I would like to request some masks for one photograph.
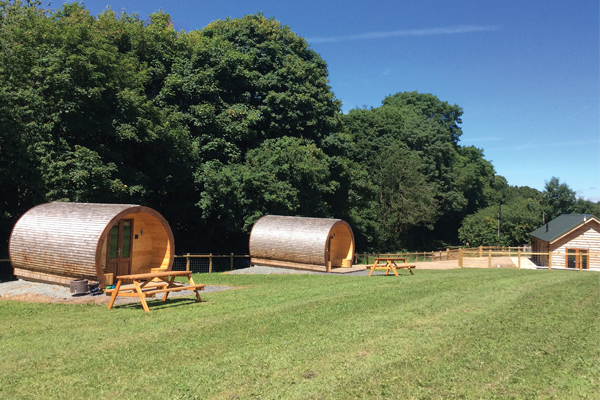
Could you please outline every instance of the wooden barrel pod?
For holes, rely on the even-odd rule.
[[[111,273],[115,276],[150,272],[161,270],[169,271],[172,267],[174,255],[174,245],[173,234],[167,221],[156,211],[150,208],[137,205],[56,202],[36,206],[25,213],[15,224],[9,240],[9,255],[14,271],[14,275],[21,279],[69,285],[70,281],[77,279],[86,279],[105,283],[105,273]]]
[[[341,267],[351,267],[355,249],[354,238],[352,230],[348,223],[339,219],[309,218],[269,215],[263,217],[256,222],[250,234],[249,245],[251,260],[251,264],[323,271],[328,271],[332,268]]]

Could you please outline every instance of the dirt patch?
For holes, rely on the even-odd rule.
[[[454,269],[458,268],[458,260],[447,260],[445,261],[420,262],[408,263],[417,265],[417,270],[428,269]]]

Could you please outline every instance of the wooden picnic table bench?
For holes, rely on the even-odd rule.
[[[368,266],[371,270],[368,276],[372,276],[373,272],[377,269],[385,269],[386,271],[385,275],[389,275],[388,274],[390,270],[397,276],[399,276],[396,270],[399,269],[408,269],[411,275],[414,275],[411,269],[416,268],[415,264],[406,264],[406,258],[402,257],[392,258],[387,258],[383,257],[381,258],[375,258],[374,264]],[[402,261],[402,264],[396,264],[396,261]]]
[[[159,293],[164,293],[163,302],[167,299],[169,293],[174,291],[189,290],[194,290],[198,302],[202,302],[197,290],[204,290],[205,284],[195,284],[191,276],[192,271],[163,271],[141,274],[122,275],[116,277],[117,281],[115,288],[105,290],[105,293],[110,294],[111,299],[107,309],[111,309],[117,297],[139,297],[145,312],[150,312],[145,297],[153,297]],[[182,277],[188,277],[189,285],[183,283],[174,281],[175,277]],[[125,282],[132,282],[128,284]]]

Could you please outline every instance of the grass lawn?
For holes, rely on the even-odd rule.
[[[204,294],[200,305],[189,297],[150,302],[150,312],[145,314],[139,305],[117,306],[113,310],[97,305],[40,304],[0,301],[0,399],[255,399],[454,399],[599,399],[600,391],[600,274],[587,272],[467,269],[415,271],[415,275],[363,277],[309,275],[240,275],[206,274],[193,277],[199,283],[237,286],[241,289]]]

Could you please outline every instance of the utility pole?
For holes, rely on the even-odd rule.
[[[545,225],[545,212],[543,212],[543,225]]]

